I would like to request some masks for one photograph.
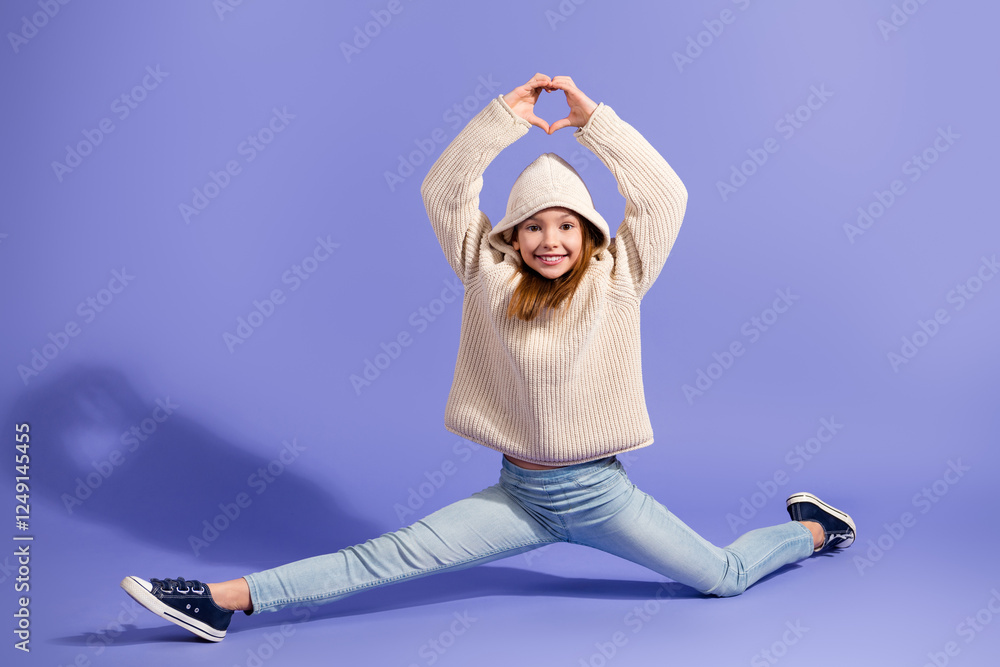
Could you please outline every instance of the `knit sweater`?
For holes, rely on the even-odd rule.
[[[498,96],[476,115],[443,152],[424,179],[421,191],[428,216],[449,264],[465,286],[460,342],[454,376],[445,411],[445,426],[449,431],[513,457],[538,464],[561,465],[580,463],[647,446],[653,442],[653,432],[645,402],[641,367],[640,302],[660,272],[676,238],[686,207],[687,191],[676,173],[648,142],[609,107],[601,103],[584,126],[573,135],[611,170],[626,201],[625,214],[614,239],[607,238],[597,250],[564,316],[524,321],[506,316],[507,307],[518,280],[520,257],[500,235],[491,235],[491,220],[478,209],[483,174],[494,157],[531,128]]]

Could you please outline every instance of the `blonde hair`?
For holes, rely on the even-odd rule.
[[[603,233],[589,221],[573,212],[581,222],[586,233],[582,233],[582,241],[580,257],[574,266],[564,274],[554,279],[545,278],[528,265],[521,259],[519,272],[512,275],[510,280],[520,277],[507,308],[507,318],[516,317],[525,321],[533,320],[546,311],[556,311],[564,302],[568,308],[596,250],[603,243]],[[517,239],[519,225],[512,228],[510,243]]]

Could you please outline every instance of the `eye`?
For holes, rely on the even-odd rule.
[[[541,228],[536,224],[530,224],[525,227],[526,232],[527,231],[537,231]]]
[[[570,222],[565,222],[567,223],[563,223],[562,227],[567,230],[572,229],[575,227],[574,223]]]

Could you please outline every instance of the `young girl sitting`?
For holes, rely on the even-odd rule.
[[[125,578],[121,586],[146,608],[210,641],[222,640],[235,610],[258,613],[298,603],[325,603],[373,587],[488,562],[557,542],[586,545],[626,558],[710,596],[736,596],[763,576],[821,550],[846,547],[856,538],[852,518],[808,493],[795,494],[786,501],[791,521],[746,533],[726,548],[713,546],[630,481],[615,455],[650,445],[654,439],[642,388],[639,304],[659,274],[677,236],[686,207],[687,191],[671,167],[633,127],[621,120],[609,106],[592,102],[568,77],[537,74],[529,82],[490,102],[456,137],[431,168],[421,188],[425,206],[447,260],[465,286],[460,346],[444,421],[450,431],[503,453],[499,483],[404,527],[358,545],[213,585],[194,580]],[[625,216],[614,239],[576,171],[557,155],[543,154],[520,174],[511,191],[505,217],[494,227],[478,207],[483,172],[501,151],[535,125],[550,134],[566,126],[576,127],[575,137],[610,168],[626,201]],[[540,93],[563,90],[571,112],[551,125],[533,113]]]

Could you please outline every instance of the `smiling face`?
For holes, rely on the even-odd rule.
[[[524,262],[542,276],[549,279],[555,279],[568,272],[579,260],[583,243],[583,223],[579,217],[569,209],[558,207],[552,207],[540,211],[518,224],[512,245],[515,250],[519,252]]]

